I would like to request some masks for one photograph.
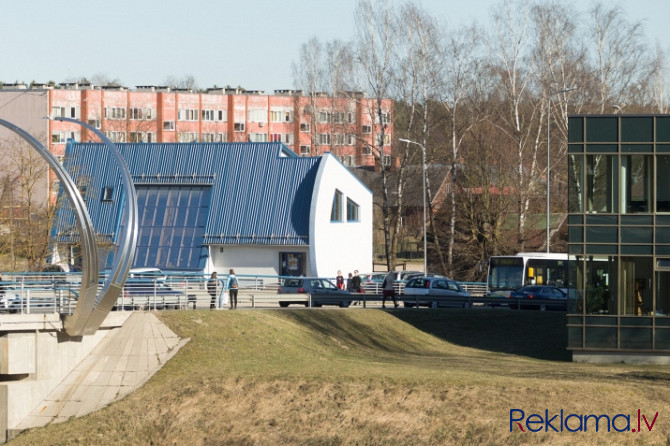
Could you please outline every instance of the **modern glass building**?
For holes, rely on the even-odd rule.
[[[610,362],[614,361],[670,363],[670,115],[575,115],[569,117],[568,154],[568,225],[570,296],[568,311],[568,348],[572,350],[574,361]]]

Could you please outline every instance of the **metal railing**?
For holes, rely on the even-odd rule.
[[[218,278],[214,299],[207,285],[210,279],[200,274],[184,273],[164,273],[158,278],[145,277],[129,279],[115,306],[114,311],[183,309],[209,309],[213,301],[215,307],[225,306],[227,276],[223,275]],[[72,314],[77,302],[81,276],[76,273],[4,273],[4,281],[0,282],[0,313],[49,313]],[[260,275],[238,275],[238,307],[258,308],[279,306],[279,300],[286,300],[286,294],[282,297],[276,293],[284,278],[280,276]],[[382,296],[382,283],[362,283],[364,294],[352,294],[352,302],[359,303],[364,307],[381,304]],[[485,287],[484,283],[458,282],[473,295],[473,299],[483,294]],[[404,282],[399,281],[393,285],[399,300],[403,300]],[[311,306],[311,297],[307,294],[294,296],[296,301],[304,301],[307,306]],[[104,283],[104,277],[101,277],[100,286]],[[500,298],[488,299],[500,302]]]

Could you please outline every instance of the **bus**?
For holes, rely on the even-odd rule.
[[[515,255],[503,256],[493,256],[489,259],[486,290],[486,295],[508,297],[511,292],[527,285],[551,285],[563,289],[567,287],[568,281],[568,253],[519,253]]]

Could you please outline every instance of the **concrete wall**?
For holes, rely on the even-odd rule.
[[[34,314],[18,315],[0,315],[0,353],[0,428],[0,441],[7,441],[7,430],[16,426],[47,396],[50,391],[66,377],[73,367],[80,363],[99,343],[109,333],[111,328],[121,326],[131,313],[127,312],[111,313],[101,329],[93,335],[79,338],[68,338],[62,330],[62,324],[58,314],[39,315]]]

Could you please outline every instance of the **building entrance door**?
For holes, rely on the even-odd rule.
[[[281,276],[305,276],[305,254],[303,253],[279,252],[280,260],[280,266],[279,270]]]

